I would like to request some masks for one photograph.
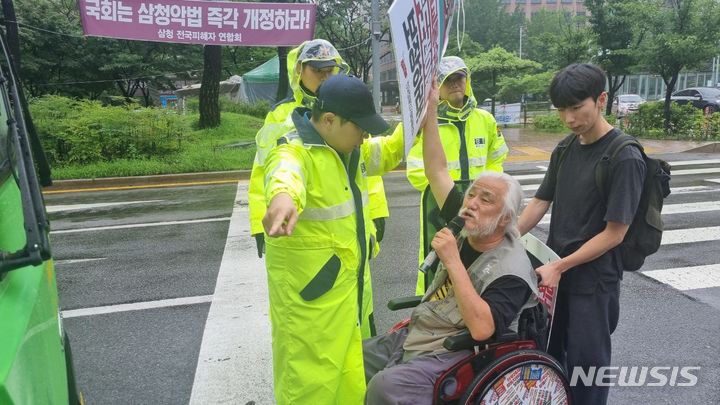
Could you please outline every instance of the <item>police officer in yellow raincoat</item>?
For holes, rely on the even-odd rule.
[[[477,104],[471,86],[469,70],[461,58],[454,56],[441,58],[438,70],[438,82],[440,86],[440,102],[438,106],[438,122],[441,141],[447,158],[449,172],[453,180],[475,179],[480,173],[486,170],[502,172],[502,164],[508,154],[508,148],[493,116],[484,110],[476,108]],[[408,154],[407,161],[406,175],[411,184],[422,193],[421,202],[428,190],[428,181],[424,173],[422,150],[422,131],[416,139]],[[424,274],[419,271],[415,294],[423,295],[426,289]],[[421,218],[420,246],[419,261],[423,262],[423,222]],[[403,132],[400,124],[395,131]]]
[[[376,113],[369,90],[359,79],[341,74],[330,78],[321,85],[312,111],[303,107],[296,108],[291,116],[295,129],[283,136],[265,158],[265,194],[268,205],[263,224],[266,235],[266,262],[270,300],[275,398],[278,404],[362,404],[365,387],[360,327],[363,281],[368,269],[368,252],[372,244],[369,231],[373,227],[369,212],[366,176],[382,174],[394,168],[403,157],[402,137],[377,137],[365,140],[367,133],[382,133],[388,128],[387,123]]]
[[[267,155],[279,138],[294,126],[290,115],[294,109],[301,106],[310,107],[316,98],[315,93],[322,82],[331,76],[349,69],[332,44],[322,39],[315,39],[304,43],[289,52],[287,62],[289,81],[293,94],[273,107],[266,117],[263,126],[256,136],[257,150],[252,170],[248,193],[251,233],[257,241],[258,253],[261,257],[264,247],[264,235],[261,221],[265,213],[266,205],[263,182],[264,174],[263,164]],[[370,189],[370,198],[371,216],[377,229],[370,230],[374,240],[378,242],[382,239],[384,228],[384,218],[389,216],[382,179],[378,176],[368,177],[368,185]],[[369,271],[366,275],[366,282],[364,302],[364,314],[367,321],[363,323],[363,338],[374,336],[373,310],[371,277]],[[370,253],[373,257],[379,252],[379,244],[375,242]]]

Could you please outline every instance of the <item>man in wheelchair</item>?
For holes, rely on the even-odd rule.
[[[443,347],[444,340],[467,329],[474,340],[485,340],[509,330],[517,332],[517,323],[522,310],[536,305],[537,281],[533,268],[519,239],[516,220],[521,207],[523,194],[519,183],[507,174],[491,172],[482,173],[470,187],[465,195],[457,189],[448,171],[437,128],[437,87],[430,94],[424,128],[423,161],[430,188],[440,208],[443,219],[448,222],[457,215],[464,219],[464,227],[458,239],[445,227],[436,234],[431,244],[440,261],[436,275],[418,306],[413,311],[408,326],[387,334],[366,340],[363,344],[366,378],[368,382],[366,402],[370,404],[426,403],[432,398],[435,381],[447,369],[470,354],[470,350],[451,352]]]

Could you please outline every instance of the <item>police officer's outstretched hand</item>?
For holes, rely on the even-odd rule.
[[[291,235],[298,219],[298,215],[297,208],[291,196],[286,193],[279,193],[272,198],[265,215],[262,221],[265,231],[270,237],[287,236]]]

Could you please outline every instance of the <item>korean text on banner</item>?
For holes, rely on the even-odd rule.
[[[85,35],[135,40],[180,43],[243,46],[291,46],[313,38],[316,16],[316,4],[241,3],[185,0],[78,0]]]
[[[406,155],[412,145],[425,112],[427,95],[437,71],[437,66],[447,42],[446,36],[448,31],[450,18],[455,7],[456,0],[411,0],[409,1],[394,1],[388,12],[393,40],[402,114]]]

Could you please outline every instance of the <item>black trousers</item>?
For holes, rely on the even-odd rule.
[[[616,328],[619,316],[619,282],[611,285],[599,286],[594,294],[570,294],[566,291],[559,291],[558,294],[549,345],[549,353],[565,366],[568,378],[572,378],[573,370],[580,366],[587,374],[589,366],[597,368],[611,365],[611,335]],[[577,379],[577,385],[571,388],[573,403],[580,405],[602,405],[606,404],[610,387],[590,385],[584,385],[582,379]]]

